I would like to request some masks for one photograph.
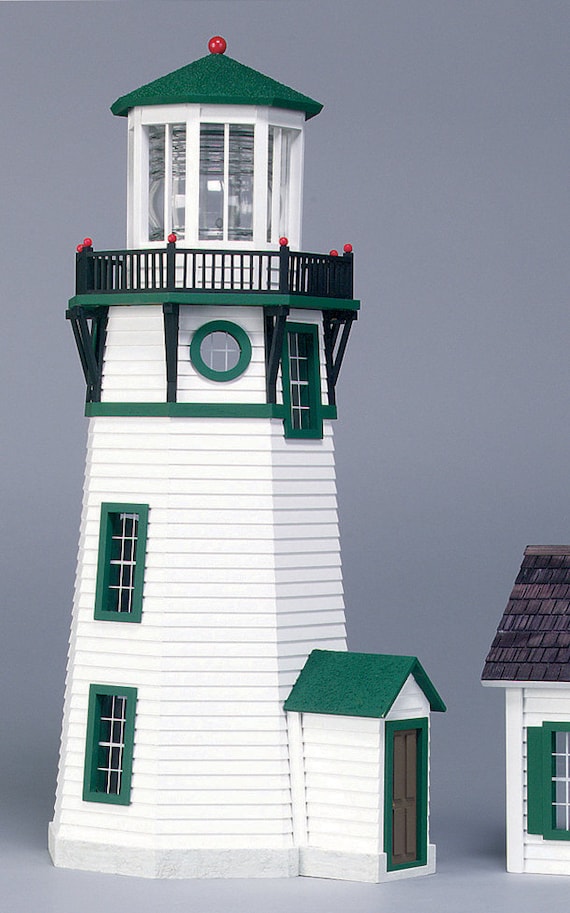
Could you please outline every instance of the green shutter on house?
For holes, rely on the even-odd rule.
[[[543,742],[545,734],[542,727],[527,727],[527,833],[532,834],[544,834],[545,827],[544,816],[544,781],[545,771],[543,771],[544,763],[544,753]]]

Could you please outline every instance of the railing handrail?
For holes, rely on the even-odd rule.
[[[351,299],[353,295],[353,254],[346,251],[342,256],[291,250],[285,245],[276,250],[250,250],[195,248],[178,248],[174,242],[169,242],[165,248],[142,248],[94,251],[91,246],[83,246],[76,256],[76,294],[154,291],[228,291],[252,294],[282,294],[343,299]]]

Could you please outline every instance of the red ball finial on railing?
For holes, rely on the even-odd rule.
[[[287,237],[283,236],[284,237],[280,237],[279,242],[280,246],[283,247],[288,246],[289,242]]]
[[[346,253],[351,253],[353,252],[353,248],[352,244],[348,243],[346,243],[343,248],[343,251]]]
[[[330,250],[329,254],[334,257],[338,257],[338,250],[334,249],[332,249],[333,250]]]
[[[83,251],[84,247],[84,245],[82,244],[78,244],[76,248],[76,251],[79,253]]]
[[[174,233],[170,233],[167,239],[169,243],[175,243],[177,240],[177,235]]]
[[[213,36],[208,43],[208,48],[211,54],[224,54],[227,48],[227,44],[224,38],[220,36]]]
[[[93,243],[92,239],[88,237],[85,237],[83,241],[83,246],[86,247],[92,247]]]

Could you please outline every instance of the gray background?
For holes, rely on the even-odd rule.
[[[399,911],[562,910],[568,904],[568,879],[504,875],[504,762],[502,693],[480,688],[481,667],[527,543],[568,543],[569,388],[568,123],[570,16],[569,2],[410,0],[353,1],[191,0],[186,2],[0,3],[1,244],[0,295],[2,398],[1,590],[0,891],[2,911],[76,912],[149,910],[238,911]],[[54,870],[45,850],[45,831],[52,812],[85,451],[84,384],[64,310],[73,290],[75,245],[89,234],[98,248],[123,247],[125,232],[126,123],[107,110],[115,98],[204,54],[211,34],[226,36],[229,55],[326,103],[323,113],[307,126],[304,250],[326,251],[351,240],[355,248],[356,293],[363,303],[340,380],[337,462],[349,639],[351,649],[418,654],[450,708],[433,720],[432,833],[438,845],[439,875],[377,887],[317,880],[166,883]]]

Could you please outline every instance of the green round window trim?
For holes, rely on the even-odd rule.
[[[242,374],[246,369],[251,361],[252,349],[250,340],[246,332],[236,324],[225,320],[217,320],[206,323],[194,333],[190,346],[190,356],[192,363],[198,372],[210,380],[221,382],[232,380]],[[220,371],[210,368],[204,361],[201,354],[201,346],[204,339],[213,332],[221,332],[228,333],[239,345],[240,353],[237,364],[232,368],[226,371]]]

